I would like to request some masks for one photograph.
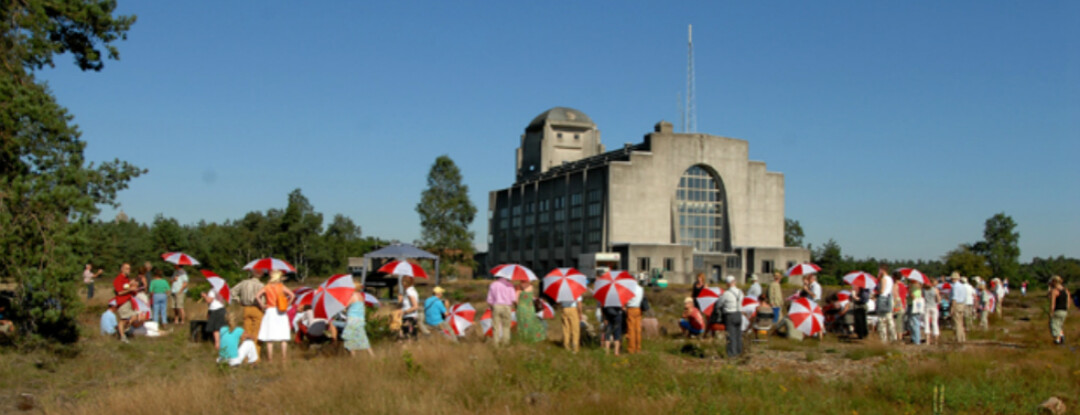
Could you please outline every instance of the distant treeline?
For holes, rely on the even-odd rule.
[[[271,208],[264,212],[254,211],[237,220],[228,220],[221,224],[202,221],[195,224],[182,225],[175,219],[157,215],[151,223],[141,223],[121,217],[111,221],[96,221],[92,223],[87,253],[95,268],[103,268],[110,272],[117,271],[123,262],[132,263],[134,268],[146,261],[151,261],[158,267],[166,266],[160,256],[163,252],[182,251],[196,258],[205,267],[231,279],[241,274],[241,268],[250,260],[270,256],[286,260],[295,266],[300,279],[312,274],[322,276],[346,272],[347,258],[362,255],[390,243],[373,237],[363,237],[361,230],[349,217],[338,214],[325,226],[323,214],[315,211],[299,188],[289,193],[287,206],[283,209]]]

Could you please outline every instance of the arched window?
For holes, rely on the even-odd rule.
[[[730,252],[730,233],[728,228],[726,192],[721,179],[709,169],[700,165],[695,165],[684,172],[677,187],[676,202],[678,215],[679,243],[692,246],[695,252]]]

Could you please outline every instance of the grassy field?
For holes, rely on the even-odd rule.
[[[139,338],[127,345],[96,335],[96,323],[105,298],[90,303],[83,320],[87,337],[75,347],[53,352],[18,353],[8,350],[0,353],[0,412],[15,411],[20,402],[33,402],[31,413],[83,414],[114,413],[196,414],[251,413],[295,414],[300,413],[708,413],[931,414],[934,386],[945,387],[945,414],[1036,413],[1036,406],[1051,395],[1061,398],[1074,412],[1080,403],[1080,360],[1077,353],[1080,325],[1075,317],[1066,324],[1070,347],[1050,345],[1044,297],[1035,292],[1022,300],[1016,292],[1006,300],[1005,319],[992,319],[990,332],[973,332],[964,348],[949,344],[941,347],[883,346],[874,339],[852,344],[827,336],[825,340],[797,342],[776,338],[752,345],[746,357],[734,362],[722,359],[723,342],[686,340],[671,336],[646,339],[642,355],[613,357],[593,348],[574,356],[558,347],[559,323],[551,320],[548,343],[494,350],[475,334],[457,345],[432,337],[406,346],[386,340],[374,341],[375,359],[293,348],[287,364],[262,362],[255,368],[224,369],[213,363],[214,352],[209,344],[188,342],[182,332],[155,339]],[[686,286],[649,293],[661,325],[673,333]],[[446,283],[450,299],[471,301],[481,312],[485,285],[476,282]],[[188,315],[202,319],[206,307],[190,303]],[[422,297],[430,291],[421,286]]]

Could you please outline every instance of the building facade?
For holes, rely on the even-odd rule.
[[[662,273],[673,282],[688,282],[699,272],[715,280],[724,275],[735,275],[741,279],[753,273],[770,273],[810,259],[806,249],[784,247],[784,175],[767,171],[765,163],[748,159],[748,141],[699,133],[674,133],[671,123],[659,122],[643,141],[606,152],[600,140],[600,132],[589,117],[576,109],[555,107],[537,116],[525,129],[516,158],[516,180],[511,187],[489,192],[489,212],[488,263],[520,263],[540,273],[568,265],[584,270],[615,268],[636,272]],[[599,268],[594,257],[617,261]]]

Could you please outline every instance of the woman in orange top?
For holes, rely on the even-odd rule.
[[[269,283],[257,294],[256,299],[261,297],[265,299],[266,310],[258,334],[258,340],[264,342],[267,346],[268,351],[267,360],[272,362],[273,358],[274,343],[281,343],[282,359],[287,359],[287,345],[291,336],[289,319],[286,312],[288,305],[292,303],[295,296],[282,282],[283,272],[274,269],[270,274]]]

